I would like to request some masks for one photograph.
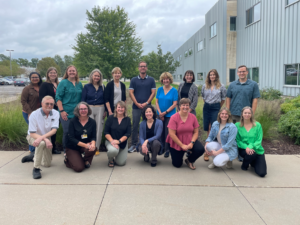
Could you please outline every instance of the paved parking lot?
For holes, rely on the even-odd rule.
[[[16,96],[21,95],[22,91],[24,87],[25,86],[16,86],[16,87],[13,85],[0,85],[0,103],[15,100],[15,99]]]

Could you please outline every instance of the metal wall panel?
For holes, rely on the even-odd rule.
[[[300,38],[300,1],[287,7],[284,0],[238,0],[237,21],[237,66],[244,64],[250,68],[255,67],[259,67],[259,84],[260,88],[269,87],[273,87],[282,91],[284,95],[288,95],[295,96],[300,93],[300,86],[290,86],[284,85],[285,78],[284,65],[287,64],[300,63],[300,46],[299,42]],[[246,10],[258,3],[259,1],[261,4],[261,20],[253,24],[246,26]]]

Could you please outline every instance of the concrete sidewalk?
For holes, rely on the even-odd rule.
[[[95,157],[91,168],[77,174],[63,165],[63,155],[54,155],[51,168],[42,168],[42,179],[36,181],[32,177],[33,163],[21,163],[21,158],[28,152],[10,152],[0,151],[0,225],[23,224],[37,225],[68,224],[76,225],[103,224],[281,224],[300,224],[300,156],[293,155],[289,156],[267,155],[268,175],[264,178],[257,177],[252,168],[245,172],[240,169],[241,162],[233,161],[234,169],[218,168],[211,170],[207,168],[210,162],[204,162],[202,156],[195,164],[197,168],[194,172],[185,165],[179,169],[172,167],[170,158],[166,159],[160,156],[157,167],[152,168],[149,163],[144,163],[142,155],[135,153],[129,154],[126,166],[111,168],[107,167],[106,152],[101,152],[99,156]]]

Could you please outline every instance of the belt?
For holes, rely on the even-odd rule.
[[[220,102],[214,103],[209,103],[205,102],[205,104],[212,105],[216,104],[220,104]]]

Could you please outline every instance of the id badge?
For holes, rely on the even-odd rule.
[[[81,139],[86,139],[87,138],[87,134],[82,134],[81,137]]]

